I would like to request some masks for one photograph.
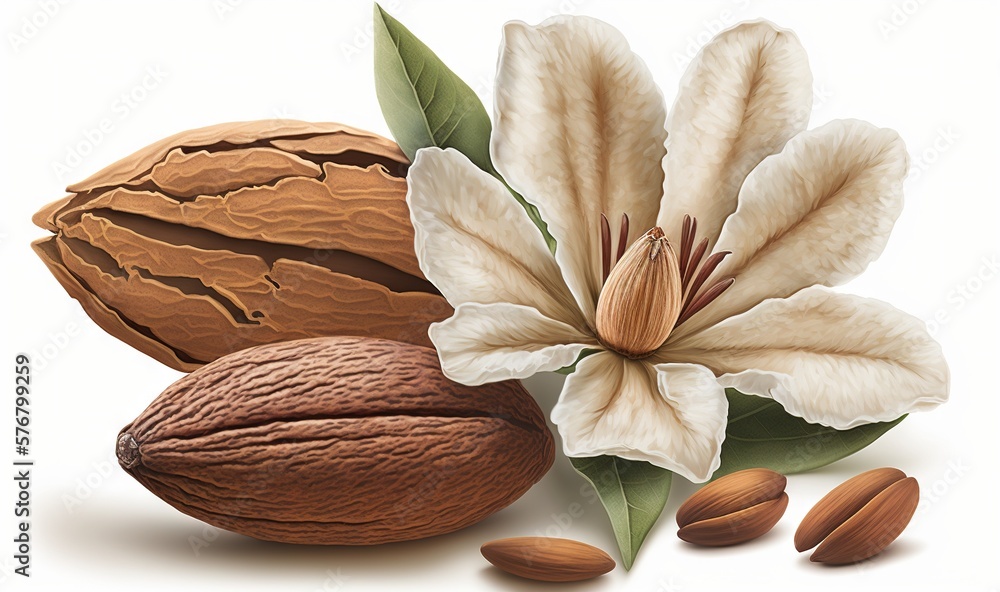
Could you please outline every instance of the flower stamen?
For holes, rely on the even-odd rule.
[[[717,298],[731,286],[735,283],[735,278],[727,278],[716,283],[710,288],[703,293],[693,302],[684,309],[674,326],[676,328],[689,319]]]
[[[698,227],[696,218],[686,214],[683,218],[679,254],[673,261],[676,267],[679,294],[682,301],[680,309],[672,328],[678,327],[710,304],[734,284],[735,278],[726,278],[709,283],[713,275],[731,251],[720,251],[705,257],[710,241],[705,237],[695,245]],[[622,215],[617,243],[614,255],[610,222],[603,212],[600,219],[602,276],[602,286],[606,287],[609,277],[628,249],[628,237],[630,221],[626,213]],[[651,240],[646,253],[650,261],[656,260],[662,248],[670,243],[661,243],[662,231],[655,227],[643,237]],[[638,355],[630,351],[628,355]]]
[[[605,214],[601,213],[601,245],[602,267],[602,285],[606,282],[610,274],[612,267],[620,261],[629,245],[628,238],[630,222],[627,214],[623,213],[620,226],[617,248],[614,259],[612,260],[611,230],[609,221]]]
[[[712,254],[701,267],[691,284],[689,289],[685,286],[687,293],[685,303],[685,307],[691,306],[698,292],[702,287],[721,262],[731,253],[727,251],[723,251]]]
[[[712,283],[708,289],[700,291],[722,262],[732,252],[722,251],[711,254],[702,264],[702,259],[708,250],[709,238],[703,238],[698,245],[694,246],[697,229],[697,220],[689,215],[684,215],[682,226],[679,266],[681,274],[681,282],[685,297],[681,312],[674,326],[679,326],[724,293],[735,282],[735,278],[728,278]]]
[[[696,222],[690,215],[685,215],[682,224],[682,234],[680,247],[679,268],[682,278],[687,277],[687,269],[691,251],[694,240],[693,236],[696,229]]]
[[[621,260],[628,246],[629,219],[627,214],[623,213],[622,217],[615,261],[615,263]]]
[[[609,221],[603,212],[601,215],[601,235],[602,257],[602,285],[606,282],[610,273],[611,265],[611,233]]]
[[[704,255],[707,250],[709,240],[705,237],[694,250],[688,265],[687,268],[687,274],[682,277],[682,286],[684,290],[687,290]]]

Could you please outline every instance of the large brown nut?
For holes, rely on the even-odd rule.
[[[841,565],[859,562],[879,554],[903,532],[917,509],[920,497],[918,482],[912,477],[908,477],[899,469],[887,467],[867,471],[846,481],[822,498],[803,519],[794,537],[795,547],[800,552],[817,547],[810,557],[810,561],[832,565]]]
[[[752,468],[729,474],[704,486],[685,501],[677,510],[678,537],[689,543],[705,546],[725,546],[739,544],[755,539],[770,531],[782,517],[788,505],[788,495],[784,492],[787,480],[785,476],[765,468]]]
[[[34,223],[56,234],[33,243],[33,247],[62,285],[105,331],[175,369],[189,371],[229,353],[260,344],[327,335],[354,335],[384,338],[428,346],[427,325],[450,316],[451,308],[421,273],[413,248],[414,234],[405,200],[407,159],[391,140],[340,124],[269,120],[218,125],[185,132],[155,143],[68,188],[71,194],[36,213]]]
[[[291,543],[365,545],[430,537],[466,527],[511,504],[544,475],[554,460],[554,444],[542,412],[517,380],[472,387],[451,382],[441,373],[435,350],[386,340],[332,337],[264,345],[226,356],[178,380],[118,435],[117,452],[120,464],[145,487],[178,510],[212,525],[261,539]]]

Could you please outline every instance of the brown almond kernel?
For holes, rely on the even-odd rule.
[[[481,552],[488,561],[501,570],[517,576],[533,580],[553,582],[573,582],[595,578],[612,570],[615,566],[614,560],[605,552],[588,544],[568,539],[541,537],[516,537],[491,541],[481,546]]]
[[[678,537],[690,543],[706,546],[725,546],[743,543],[758,537],[772,529],[787,508],[788,498],[784,491],[786,480],[784,476],[768,469],[756,468],[736,472],[721,478],[705,486],[684,502],[677,512]]]

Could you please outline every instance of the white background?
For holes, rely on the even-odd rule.
[[[232,0],[82,2],[4,1],[0,7],[0,71],[3,81],[0,244],[3,267],[3,361],[9,369],[18,351],[35,352],[31,579],[11,575],[14,535],[12,474],[0,481],[0,580],[3,590],[105,589],[110,590],[353,590],[528,589],[533,586],[493,570],[479,555],[479,545],[494,538],[547,532],[592,543],[619,557],[604,510],[581,492],[582,482],[562,456],[544,480],[512,507],[465,531],[429,540],[371,548],[308,548],[267,543],[217,531],[174,511],[123,473],[112,460],[115,434],[179,375],[108,336],[85,317],[27,246],[44,232],[29,224],[32,212],[62,195],[63,187],[164,136],[216,122],[281,117],[342,122],[387,134],[373,91],[370,2]],[[384,6],[426,42],[489,103],[501,24],[514,18],[533,23],[559,11],[595,15],[619,27],[651,68],[670,104],[686,60],[716,29],[762,16],[797,32],[810,55],[817,90],[812,126],[840,117],[857,117],[899,130],[913,155],[914,168],[906,185],[907,205],[883,257],[845,290],[886,300],[927,320],[944,347],[953,371],[952,401],[932,413],[913,415],[870,448],[842,462],[789,480],[790,507],[774,531],[752,544],[720,550],[695,549],[678,541],[672,514],[694,487],[678,479],[665,512],[629,574],[620,568],[600,580],[568,589],[662,591],[730,589],[829,590],[902,588],[992,591],[1000,589],[996,420],[1000,407],[997,385],[998,200],[998,6],[993,2],[896,1],[862,2],[620,2],[565,0],[472,3],[387,0]],[[876,561],[836,570],[811,564],[793,550],[791,536],[804,513],[827,490],[860,471],[889,464],[919,478],[924,495],[918,514],[901,539]],[[527,382],[548,411],[562,378],[545,374]],[[13,395],[2,407],[3,458],[10,467]],[[566,514],[572,503],[582,504],[583,515],[572,519]],[[92,131],[105,118],[112,124],[99,139]],[[82,144],[84,154],[77,163],[68,154]]]

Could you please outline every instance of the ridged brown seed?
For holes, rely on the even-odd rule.
[[[795,546],[800,553],[819,545],[810,557],[810,561],[836,565],[854,563],[871,557],[881,552],[899,536],[908,524],[919,504],[919,485],[915,479],[894,468],[880,468],[860,474],[838,486],[818,502],[804,518],[795,535]]]
[[[105,331],[173,368],[188,371],[234,351],[261,344],[326,335],[361,335],[431,346],[426,332],[430,323],[449,317],[452,308],[422,275],[413,249],[414,233],[405,201],[407,161],[395,142],[342,124],[268,120],[218,125],[184,132],[149,146],[68,188],[71,194],[36,213],[34,223],[56,234],[33,243],[33,247],[61,284]]]
[[[226,356],[187,375],[164,391],[139,417],[120,432],[117,442],[118,462],[147,489],[182,512],[220,528],[267,540],[307,544],[367,545],[428,537],[464,528],[511,504],[543,476],[553,462],[554,444],[541,410],[517,380],[472,387],[451,382],[441,372],[434,349],[370,338],[329,337],[265,345]]]
[[[668,337],[681,311],[683,299],[677,256],[661,228],[655,227],[647,232],[625,251],[621,259],[612,269],[601,291],[596,312],[596,328],[603,342],[616,351],[630,357],[641,357],[657,349]]]
[[[704,486],[684,502],[677,511],[678,537],[687,542],[705,546],[725,546],[743,543],[769,532],[782,516],[788,504],[788,497],[785,491],[786,477],[768,469],[756,468],[736,472],[718,479]]]
[[[515,537],[488,542],[481,547],[481,553],[492,564],[498,568],[511,574],[528,579],[551,582],[573,582],[591,579],[611,571],[616,565],[613,559],[602,550],[587,544],[569,539],[542,537]]]

